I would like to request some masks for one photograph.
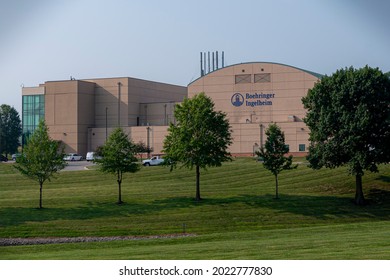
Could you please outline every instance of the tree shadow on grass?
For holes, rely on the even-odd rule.
[[[390,183],[390,176],[386,176],[382,175],[377,178],[376,179],[376,180],[385,182]]]
[[[390,219],[390,210],[389,199],[386,204],[382,197],[381,199],[382,203],[379,204],[373,201],[378,197],[375,194],[370,192],[370,193],[367,197],[369,204],[365,206],[358,206],[354,204],[352,198],[332,196],[319,196],[297,195],[281,195],[281,199],[274,199],[274,195],[266,195],[260,198],[260,202],[253,198],[251,202],[249,197],[248,205],[256,205],[277,210],[279,212],[286,212],[304,216],[310,216],[317,219],[328,220],[338,218],[352,219],[367,218],[371,218],[377,220],[385,220]],[[387,197],[390,193],[390,192],[386,192]]]
[[[236,207],[237,211],[249,209],[258,210],[258,215],[262,215],[262,209],[271,209],[275,210],[275,216],[278,213],[291,213],[297,215],[310,216],[317,219],[328,220],[338,218],[353,219],[366,218],[370,218],[374,220],[390,220],[390,191],[379,189],[371,189],[366,196],[370,204],[363,207],[354,205],[351,198],[345,197],[330,196],[320,195],[322,196],[280,194],[280,199],[274,199],[274,195],[268,194],[258,196],[245,194],[231,197],[217,198],[206,197],[200,201],[196,201],[190,197],[173,197],[155,200],[149,203],[139,203],[129,202],[119,205],[112,203],[90,203],[83,207],[67,208],[47,208],[41,209],[17,207],[0,208],[0,227],[18,225],[30,222],[40,222],[60,220],[84,220],[100,218],[120,218],[133,215],[145,215],[173,209],[175,210],[192,208],[196,209],[200,207],[210,206],[215,207],[215,211],[219,211],[223,208]]]
[[[343,218],[351,219],[358,218],[370,218],[380,220],[385,220],[390,219],[390,192],[385,190],[373,189],[366,196],[369,204],[365,206],[357,206],[353,203],[352,198],[332,196],[321,196],[281,194],[279,199],[275,199],[274,195],[268,194],[260,196],[250,195],[241,195],[232,197],[220,198],[206,198],[200,201],[196,201],[187,197],[175,197],[159,200],[155,200],[153,204],[158,208],[168,209],[171,208],[183,208],[208,206],[223,207],[229,207],[235,204],[242,204],[242,207],[258,208],[261,216],[261,208],[273,209],[280,213],[285,212],[298,215],[309,216],[319,219],[328,220],[328,219]]]
[[[10,207],[6,208],[0,208],[0,227],[23,224],[29,222],[40,222],[60,220],[84,220],[108,217],[124,217],[131,214],[140,215],[148,213],[152,211],[159,211],[155,205],[135,203],[131,202],[127,203],[125,203],[118,205],[114,203],[90,203],[83,207],[65,208],[58,208],[56,207],[39,209],[37,208]]]

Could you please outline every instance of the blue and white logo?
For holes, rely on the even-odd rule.
[[[234,107],[238,107],[240,106],[244,103],[244,99],[243,95],[240,94],[240,93],[236,93],[232,96],[231,101],[232,105],[236,106]]]

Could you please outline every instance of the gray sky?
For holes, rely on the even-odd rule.
[[[385,72],[390,71],[390,18],[386,14],[390,9],[390,2],[379,0],[330,0],[326,1],[306,0],[257,0],[221,1],[203,0],[191,1],[167,0],[163,1],[87,0],[50,1],[46,0],[13,0],[0,4],[0,103],[14,106],[21,114],[21,86],[35,86],[48,80],[67,80],[71,75],[77,79],[126,76],[181,85],[185,86],[198,77],[200,72],[199,55],[200,51],[225,51],[225,66],[238,63],[260,61],[281,63],[328,75],[341,68],[352,66],[359,68],[365,66],[378,67]]]

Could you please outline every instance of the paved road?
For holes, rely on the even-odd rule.
[[[94,163],[90,162],[88,162],[84,160],[85,161],[66,161],[67,165],[62,171],[73,171],[88,170],[87,167],[95,165]],[[16,162],[14,161],[10,160],[7,162],[0,162],[0,164],[12,164]]]
[[[84,160],[85,161],[67,161],[67,165],[63,171],[75,171],[86,170],[88,166],[92,166],[95,164],[91,162],[88,162]]]

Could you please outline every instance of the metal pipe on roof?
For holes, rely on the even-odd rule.
[[[212,52],[212,69],[214,72],[215,68],[215,59],[214,52]]]
[[[208,51],[208,74],[210,71],[210,51]]]
[[[204,52],[204,72],[206,72],[206,52]]]
[[[218,51],[216,51],[216,69],[220,68],[219,67],[218,58]]]
[[[203,55],[201,51],[200,53],[200,76],[203,76],[204,74],[203,67],[203,63],[202,58],[203,60]]]

